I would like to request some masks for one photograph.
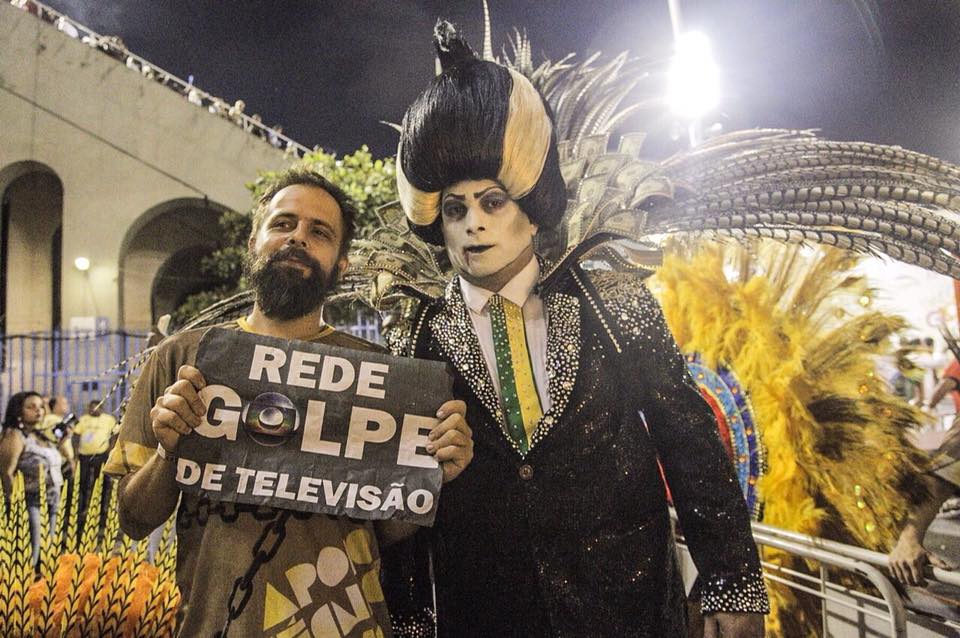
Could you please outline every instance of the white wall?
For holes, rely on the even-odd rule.
[[[251,202],[243,184],[254,178],[258,169],[279,169],[287,164],[280,152],[230,122],[193,105],[176,92],[125,67],[123,63],[68,36],[36,18],[5,3],[0,3],[0,169],[28,159],[47,165],[63,183],[63,324],[71,317],[100,313],[116,325],[119,315],[118,270],[125,233],[138,217],[162,203],[177,198],[205,198],[227,207],[245,211]],[[89,256],[92,266],[85,276],[72,267],[75,257]],[[0,180],[0,193],[8,185]]]

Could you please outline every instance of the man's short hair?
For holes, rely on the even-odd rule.
[[[273,180],[269,183],[268,187],[258,199],[253,211],[251,237],[257,234],[266,216],[266,212],[271,200],[280,190],[293,185],[304,185],[319,188],[328,193],[337,203],[340,209],[343,229],[339,254],[341,256],[345,255],[354,236],[356,228],[357,207],[353,201],[344,191],[318,172],[302,167],[293,167],[282,172]]]

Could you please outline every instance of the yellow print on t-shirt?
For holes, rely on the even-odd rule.
[[[373,561],[368,530],[356,529],[347,536],[341,546],[327,546],[320,549],[315,563],[304,563],[293,566],[285,572],[286,582],[266,584],[263,627],[265,636],[273,638],[384,638],[383,630],[377,623],[371,604],[382,603],[384,599],[379,580],[379,560]]]

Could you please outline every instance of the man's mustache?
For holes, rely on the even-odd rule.
[[[276,252],[267,259],[267,266],[275,265],[280,261],[288,260],[297,262],[308,266],[316,273],[322,272],[321,265],[304,250],[295,246],[288,246]]]

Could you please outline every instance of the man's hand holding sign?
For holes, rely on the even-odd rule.
[[[471,461],[473,457],[473,444],[472,433],[465,419],[466,415],[466,405],[464,401],[455,399],[444,402],[437,412],[437,418],[441,420],[428,436],[431,442],[426,447],[427,451],[435,456],[439,462],[442,469],[444,483],[451,481],[461,473]]]
[[[380,584],[380,546],[412,532],[415,524],[431,524],[441,483],[458,475],[472,458],[471,432],[464,421],[464,403],[450,401],[450,375],[435,363],[388,357],[383,349],[324,324],[322,303],[344,269],[358,211],[347,195],[321,175],[296,167],[270,179],[254,210],[243,270],[256,300],[247,316],[209,329],[183,330],[160,342],[145,361],[129,401],[118,438],[104,471],[118,478],[118,511],[121,529],[133,538],[144,538],[176,512],[177,580],[181,596],[177,633],[186,636],[248,636],[310,633],[348,638],[389,634],[390,619]]]
[[[445,400],[436,411],[428,404],[449,393],[449,378],[442,365],[298,342],[284,341],[227,330],[212,330],[201,342],[197,366],[180,366],[177,379],[157,400],[151,411],[152,427],[166,457],[177,456],[177,481],[183,489],[212,493],[216,498],[375,519],[399,518],[422,524],[431,522],[439,483],[454,479],[472,459],[473,444],[463,401]]]
[[[178,381],[167,388],[166,392],[158,398],[151,412],[154,431],[167,456],[174,456],[180,437],[189,433],[201,424],[207,409],[198,394],[206,385],[203,375],[196,367],[184,365],[178,370]],[[443,472],[443,483],[448,482],[458,476],[473,458],[473,443],[470,429],[465,420],[466,406],[462,400],[448,400],[437,410],[437,418],[441,420],[428,436],[430,443],[425,447],[439,462]]]

